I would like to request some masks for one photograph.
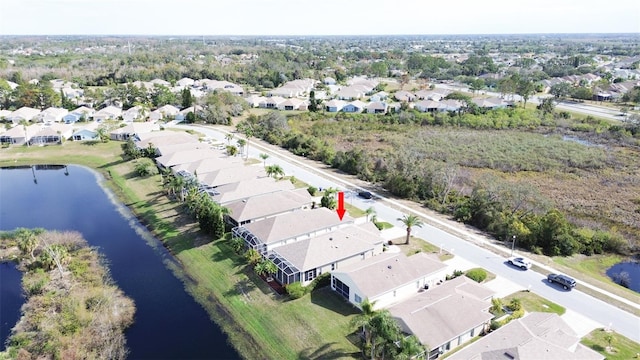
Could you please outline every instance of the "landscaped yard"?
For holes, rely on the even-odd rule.
[[[608,332],[603,329],[596,329],[582,339],[581,343],[587,346],[605,356],[607,360],[623,360],[640,359],[640,344],[637,343],[621,335],[614,332]]]
[[[521,291],[512,294],[508,296],[503,299],[503,304],[508,304],[511,300],[515,298],[519,299],[521,304],[526,312],[552,312],[560,315],[564,314],[566,310],[565,308],[546,299],[541,297],[533,292],[525,291]]]

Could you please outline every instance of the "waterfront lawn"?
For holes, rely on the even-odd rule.
[[[608,332],[603,329],[596,329],[584,337],[581,341],[582,344],[596,351],[605,356],[607,360],[619,360],[640,359],[640,344],[637,343],[615,332]],[[609,344],[607,340],[607,335],[611,334],[611,348],[608,348]]]
[[[96,169],[103,169],[114,163],[122,162],[121,153],[121,142],[110,141],[105,143],[89,141],[90,142],[78,142],[68,141],[61,145],[37,146],[19,146],[15,145],[8,148],[0,149],[0,167],[23,165],[48,164],[78,164],[87,166]]]
[[[348,325],[352,315],[356,313],[355,309],[327,288],[318,289],[311,294],[296,300],[289,300],[286,295],[278,295],[249,268],[244,260],[233,252],[223,239],[181,252],[178,256],[189,278],[185,283],[188,290],[207,310],[226,331],[233,343],[240,345],[238,350],[247,358],[267,358],[290,359],[305,358],[312,354],[331,354],[332,358],[350,357],[359,350],[348,340],[347,335],[353,331]],[[225,308],[227,312],[222,312],[220,308]]]

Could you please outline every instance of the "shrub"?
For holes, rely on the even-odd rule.
[[[306,294],[306,290],[304,286],[299,282],[295,282],[285,286],[285,288],[289,296],[293,299],[297,299],[302,297]]]
[[[499,329],[502,325],[502,323],[498,321],[494,320],[492,320],[490,324],[490,329],[493,331]]]
[[[315,196],[318,190],[317,188],[313,186],[309,186],[307,189],[307,190],[311,196]]]
[[[466,276],[471,279],[479,283],[483,281],[487,278],[487,274],[485,270],[480,268],[477,268],[467,271]]]
[[[306,288],[306,292],[310,292],[318,288],[321,288],[330,285],[331,277],[330,273],[326,272],[316,277]]]
[[[521,302],[519,298],[512,298],[510,302],[507,306],[507,307],[509,310],[514,312],[514,313],[522,309],[522,307]]]

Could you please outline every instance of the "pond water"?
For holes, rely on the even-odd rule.
[[[10,334],[11,330],[18,320],[20,316],[20,308],[24,301],[21,289],[21,272],[16,268],[15,263],[9,262],[0,262],[0,351],[5,350],[5,342]]]
[[[80,166],[70,166],[57,169],[28,168],[14,169],[0,169],[0,230],[12,230],[18,227],[34,228],[39,227],[51,230],[75,230],[81,232],[90,245],[97,247],[107,260],[113,278],[120,288],[136,302],[135,324],[126,331],[127,342],[130,352],[129,359],[235,359],[239,357],[217,325],[210,320],[206,312],[184,289],[183,285],[165,265],[175,260],[158,241],[150,235],[130,213],[127,208],[113,201],[112,197],[98,184],[96,174]]]
[[[616,264],[608,269],[605,273],[615,282],[619,284],[621,280],[627,283],[629,289],[633,290],[640,293],[640,262],[636,261],[631,261],[627,262],[623,262]]]

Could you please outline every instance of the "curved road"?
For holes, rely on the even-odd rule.
[[[510,281],[517,284],[523,288],[527,288],[543,297],[598,323],[603,327],[610,326],[617,332],[635,341],[640,343],[640,318],[616,307],[579,291],[580,286],[585,286],[581,282],[574,291],[564,291],[556,285],[551,285],[546,282],[546,276],[533,271],[522,271],[505,264],[506,259],[492,252],[435,227],[426,224],[421,228],[413,228],[413,234],[441,247],[460,257]],[[376,195],[374,199],[367,200],[354,196],[353,190],[358,187],[326,172],[321,171],[306,164],[285,150],[260,144],[250,140],[249,149],[249,156],[258,159],[260,153],[266,153],[270,155],[268,162],[282,166],[285,173],[314,186],[323,188],[334,187],[346,192],[345,201],[363,209],[374,207],[379,218],[403,229],[403,226],[397,219],[405,214],[395,208],[402,205]],[[227,132],[222,130],[199,126],[173,125],[178,128],[196,130],[222,143],[227,142],[224,138]],[[407,212],[411,211],[424,218],[428,218],[428,215],[406,208]],[[632,304],[639,308],[640,304]],[[388,206],[390,202],[394,207]]]

